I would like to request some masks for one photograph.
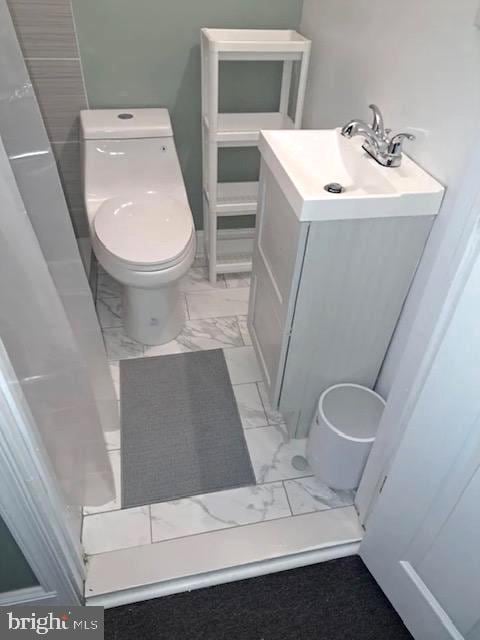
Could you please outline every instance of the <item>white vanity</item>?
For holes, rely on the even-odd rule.
[[[383,168],[362,150],[360,141],[342,137],[339,130],[270,131],[262,133],[259,146],[262,156],[259,205],[253,263],[253,273],[248,322],[252,338],[272,404],[282,412],[292,436],[303,437],[308,433],[319,395],[330,385],[342,382],[354,382],[370,387],[374,386],[403,304],[443,196],[443,187],[405,155],[399,168]],[[328,193],[324,187],[329,183],[340,183],[345,190],[341,193]]]

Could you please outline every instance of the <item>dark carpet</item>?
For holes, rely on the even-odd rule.
[[[412,640],[412,637],[362,562],[358,557],[349,557],[307,567],[148,601],[116,608],[105,611],[105,640],[351,640]]]

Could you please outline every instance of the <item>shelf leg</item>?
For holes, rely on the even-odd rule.
[[[207,199],[204,194],[203,199],[203,250],[205,259],[208,266],[208,239],[209,217],[209,211]]]
[[[295,128],[298,129],[301,127],[305,97],[307,79],[310,55],[310,50],[308,50],[303,53],[301,63],[300,74],[298,84],[297,98],[295,111],[294,122]]]
[[[293,61],[288,60],[283,63],[283,68],[281,89],[280,104],[279,111],[284,115],[288,115],[289,101],[291,88],[293,65]]]
[[[209,276],[212,283],[216,283],[216,270],[217,218],[216,211],[217,197],[218,165],[218,148],[216,142],[210,140],[208,144],[208,193],[209,197],[208,232],[208,249],[209,271]]]
[[[216,269],[217,261],[217,217],[214,213],[210,212],[208,223],[208,263],[209,279],[212,284],[215,284],[217,280],[217,267]]]
[[[205,235],[208,236],[208,258],[209,278],[212,284],[216,282],[217,276],[216,266],[217,260],[217,218],[216,214],[217,194],[218,170],[218,149],[215,137],[218,126],[218,96],[219,88],[218,84],[219,68],[219,60],[218,53],[214,52],[210,52],[208,63],[208,76],[209,76],[207,101],[208,105],[208,121],[209,121],[207,161],[208,165],[208,172],[207,179],[209,203],[208,225],[208,229]]]

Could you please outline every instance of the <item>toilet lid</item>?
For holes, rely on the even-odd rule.
[[[109,199],[101,205],[94,219],[94,226],[97,237],[107,250],[120,259],[130,263],[143,266],[172,262],[184,252],[193,232],[192,216],[187,203],[159,193],[143,193],[132,196],[123,196]]]

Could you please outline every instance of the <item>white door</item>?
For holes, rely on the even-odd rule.
[[[473,240],[470,255],[466,257],[467,275],[455,301],[432,365],[407,422],[404,436],[367,525],[366,536],[360,548],[360,555],[416,639],[441,640],[452,639],[480,640],[480,260]]]

